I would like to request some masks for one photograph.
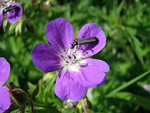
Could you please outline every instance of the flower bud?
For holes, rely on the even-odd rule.
[[[26,104],[28,97],[27,93],[23,90],[19,88],[16,88],[10,91],[10,96],[13,101],[16,101],[14,102],[20,106],[22,106]]]

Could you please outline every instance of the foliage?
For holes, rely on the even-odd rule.
[[[73,0],[75,1],[63,0],[15,0],[23,6],[23,15],[18,23],[10,24],[5,18],[2,26],[0,29],[0,57],[5,57],[11,65],[11,71],[9,79],[6,84],[7,86],[10,82],[14,82],[15,87],[19,87],[28,93],[30,97],[33,101],[34,109],[37,113],[64,112],[62,113],[79,112],[86,112],[90,113],[94,112],[99,113],[127,113],[125,112],[134,113],[146,113],[150,112],[150,93],[144,89],[142,84],[150,84],[150,21],[149,23],[150,15],[150,2],[147,0],[98,0]],[[107,62],[110,66],[110,70],[107,74],[105,83],[101,86],[88,89],[87,99],[85,101],[84,99],[77,103],[69,102],[62,102],[54,93],[54,88],[55,82],[58,72],[50,73],[43,73],[32,64],[31,55],[31,51],[36,44],[41,43],[49,43],[46,38],[45,31],[46,23],[59,17],[63,17],[72,23],[76,35],[84,24],[94,22],[104,30],[107,38],[107,45],[102,51],[92,58],[101,59]],[[12,113],[18,111],[18,107],[13,106],[7,111],[12,111]],[[31,110],[30,105],[27,104],[26,111],[27,112]],[[87,109],[85,106],[87,103]]]

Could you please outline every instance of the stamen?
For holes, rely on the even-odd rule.
[[[69,63],[69,61],[66,61],[66,63]]]
[[[71,59],[71,56],[68,56],[69,59]]]
[[[79,52],[77,52],[78,50],[78,46],[76,46],[72,49],[68,48],[62,51],[62,54],[59,56],[61,57],[63,61],[63,65],[66,65],[70,67],[71,65],[72,68],[76,68],[80,65],[83,65],[79,62],[77,61],[81,61],[79,60],[83,58],[83,54]]]
[[[76,58],[77,57],[73,54],[72,54],[74,58],[75,60]]]
[[[81,67],[85,67],[89,64],[84,60],[80,60],[82,61],[79,61]]]

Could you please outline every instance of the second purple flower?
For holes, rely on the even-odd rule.
[[[6,1],[0,3],[0,27],[3,21],[3,15],[7,18],[10,23],[14,23],[18,21],[20,19],[18,18],[22,16],[22,6],[19,4],[15,2],[4,2]]]
[[[57,78],[55,88],[55,92],[58,97],[64,101],[68,99],[70,99],[74,101],[78,101],[83,98],[84,98],[87,92],[88,87],[91,87],[103,84],[105,80],[105,72],[109,72],[109,67],[107,63],[101,60],[94,59],[90,58],[89,57],[97,53],[103,49],[105,47],[106,43],[106,38],[104,32],[94,23],[89,23],[84,25],[79,32],[77,38],[78,39],[90,37],[97,37],[97,42],[95,42],[88,44],[80,45],[76,45],[72,50],[71,45],[73,44],[74,40],[74,35],[73,28],[70,22],[62,18],[58,18],[54,20],[49,22],[46,27],[46,36],[51,45],[43,43],[41,43],[35,46],[31,53],[33,62],[35,66],[36,66],[41,70],[45,72],[52,72],[58,70],[62,68]]]
[[[1,57],[0,58],[0,113],[2,113],[9,108],[11,103],[9,95],[9,89],[5,86],[2,85],[7,81],[7,80],[9,76],[10,70],[10,66],[8,62],[7,62],[5,58]]]

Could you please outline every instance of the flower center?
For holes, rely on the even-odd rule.
[[[61,64],[66,68],[69,70],[78,71],[79,66],[84,65],[86,64],[85,59],[84,61],[83,57],[82,53],[81,53],[77,51],[77,47],[76,47],[72,49],[69,48],[61,52],[63,53],[60,55],[61,60]]]

